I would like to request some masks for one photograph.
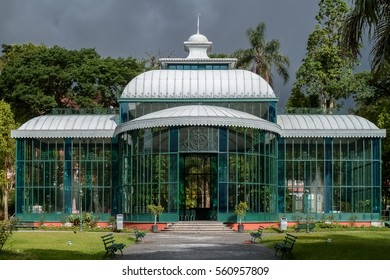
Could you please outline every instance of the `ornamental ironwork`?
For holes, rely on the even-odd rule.
[[[206,128],[195,127],[189,129],[188,137],[186,137],[184,141],[180,144],[180,150],[183,151],[217,151],[218,147],[216,139],[216,134],[210,133],[208,128]]]

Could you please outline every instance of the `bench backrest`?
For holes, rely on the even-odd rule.
[[[134,229],[134,233],[137,235],[141,234],[143,233],[139,232],[138,228],[135,227]]]
[[[106,247],[115,243],[113,234],[109,234],[107,235],[101,236],[103,242],[105,247]]]
[[[296,240],[298,237],[287,233],[285,237],[285,241],[284,242],[285,246],[289,248],[293,248],[294,245]]]

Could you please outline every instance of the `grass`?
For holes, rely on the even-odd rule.
[[[104,255],[105,251],[101,237],[108,232],[79,232],[67,231],[63,232],[55,231],[18,231],[13,233],[11,237],[5,244],[2,251],[0,251],[0,260],[100,260],[110,258]],[[114,233],[116,243],[123,243],[127,246],[134,243],[134,234],[130,233]],[[69,243],[71,240],[71,246]]]
[[[390,260],[390,229],[386,228],[364,228],[352,229],[338,229],[316,230],[310,233],[301,232],[296,233],[288,231],[298,237],[291,256],[284,257],[285,259],[302,260]],[[0,260],[99,260],[111,258],[103,256],[105,252],[100,236],[108,233],[104,232],[90,232],[86,231],[80,232],[66,231],[62,232],[58,231],[18,231],[13,233],[11,237],[0,252]],[[284,233],[278,233],[267,229],[263,234],[262,244],[271,248],[275,242],[283,241],[284,237]],[[134,232],[130,232],[114,233],[116,242],[121,243],[125,243],[126,247],[134,244]],[[72,241],[72,245],[68,245],[68,241]],[[331,238],[331,242],[325,241]],[[250,234],[246,232],[244,234]]]
[[[361,229],[359,230],[332,230],[316,231],[308,233],[290,233],[299,237],[294,245],[293,253],[286,259],[301,260],[390,260],[390,229],[380,230]],[[273,248],[274,243],[283,241],[285,234],[267,234],[266,231],[263,235],[263,244],[268,247]],[[332,242],[327,242],[328,239]]]

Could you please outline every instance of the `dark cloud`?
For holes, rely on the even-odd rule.
[[[231,53],[235,50],[249,46],[245,31],[263,21],[267,28],[267,39],[280,39],[283,53],[291,59],[290,82],[285,86],[276,78],[275,92],[281,96],[281,107],[288,96],[298,68],[305,53],[307,38],[314,27],[319,0],[241,0],[114,0],[14,0],[0,2],[0,44],[20,44],[29,42],[51,46],[58,45],[69,49],[94,48],[103,56],[145,58],[147,53],[159,53],[166,56],[172,53],[178,57],[185,57],[183,43],[188,37],[196,32],[196,14],[201,13],[200,30],[213,44],[212,53]]]

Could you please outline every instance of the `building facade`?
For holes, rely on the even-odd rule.
[[[70,213],[93,212],[102,222],[117,214],[123,214],[125,222],[151,222],[153,218],[146,208],[150,204],[161,204],[165,210],[159,217],[160,222],[173,222],[183,220],[212,220],[235,223],[234,207],[241,201],[247,202],[249,207],[245,222],[278,222],[282,216],[292,221],[309,217],[314,220],[365,221],[377,221],[381,219],[381,139],[385,137],[385,132],[366,119],[353,115],[278,115],[276,110],[278,99],[270,85],[261,77],[252,72],[235,68],[236,58],[208,58],[212,44],[206,37],[198,32],[183,43],[189,57],[160,59],[161,69],[148,71],[141,74],[128,83],[119,100],[119,114],[94,114],[51,115],[41,116],[28,121],[11,134],[17,141],[16,180],[16,215],[21,219],[40,221],[64,221]]]

